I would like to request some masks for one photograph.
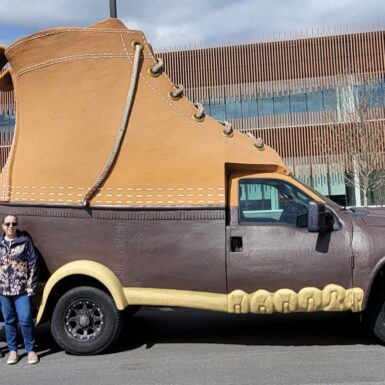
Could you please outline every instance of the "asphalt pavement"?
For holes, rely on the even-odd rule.
[[[0,358],[0,385],[26,384],[31,385],[90,384],[97,385],[136,384],[161,385],[166,384],[185,385],[200,384],[204,385],[215,384],[221,385],[282,384],[304,385],[385,384],[385,349],[359,321],[358,316],[343,313],[299,314],[263,316],[251,315],[233,315],[189,309],[143,308],[128,322],[118,343],[108,352],[94,356],[75,356],[67,354],[59,349],[51,338],[48,325],[40,325],[37,330],[38,351],[41,363],[29,366],[25,356],[14,366],[6,366],[6,358]],[[5,343],[0,341],[0,348],[5,349]]]

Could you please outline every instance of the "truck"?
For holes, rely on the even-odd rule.
[[[330,311],[362,312],[379,340],[385,342],[385,210],[378,208],[344,209],[295,178],[276,152],[261,140],[236,131],[226,122],[218,122],[205,114],[202,105],[191,103],[183,94],[183,87],[172,83],[142,32],[128,29],[119,19],[111,18],[86,27],[64,27],[48,29],[23,37],[7,47],[0,47],[0,90],[14,90],[16,105],[16,125],[10,153],[0,175],[0,215],[17,214],[21,226],[31,234],[46,269],[41,278],[41,294],[35,297],[38,305],[37,323],[49,321],[53,337],[61,348],[73,354],[96,354],[108,348],[117,338],[123,326],[123,315],[142,306],[184,307],[240,314],[247,313],[259,314]]]

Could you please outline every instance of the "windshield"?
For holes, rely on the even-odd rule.
[[[296,178],[293,177],[293,179],[294,179],[303,186],[308,189],[320,198],[325,201],[328,205],[332,207],[336,210],[343,210],[344,208],[340,206],[335,202],[329,198],[323,195],[317,191],[313,188],[305,184]]]

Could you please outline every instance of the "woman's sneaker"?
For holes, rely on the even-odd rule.
[[[28,353],[28,363],[31,364],[35,364],[39,362],[39,360],[37,354],[33,351],[32,351]]]
[[[16,364],[18,362],[19,358],[19,357],[16,351],[10,351],[7,361],[8,366],[9,365]]]

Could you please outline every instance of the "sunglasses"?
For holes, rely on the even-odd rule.
[[[7,227],[8,227],[12,225],[14,227],[15,227],[19,224],[16,222],[8,222],[3,224]]]

